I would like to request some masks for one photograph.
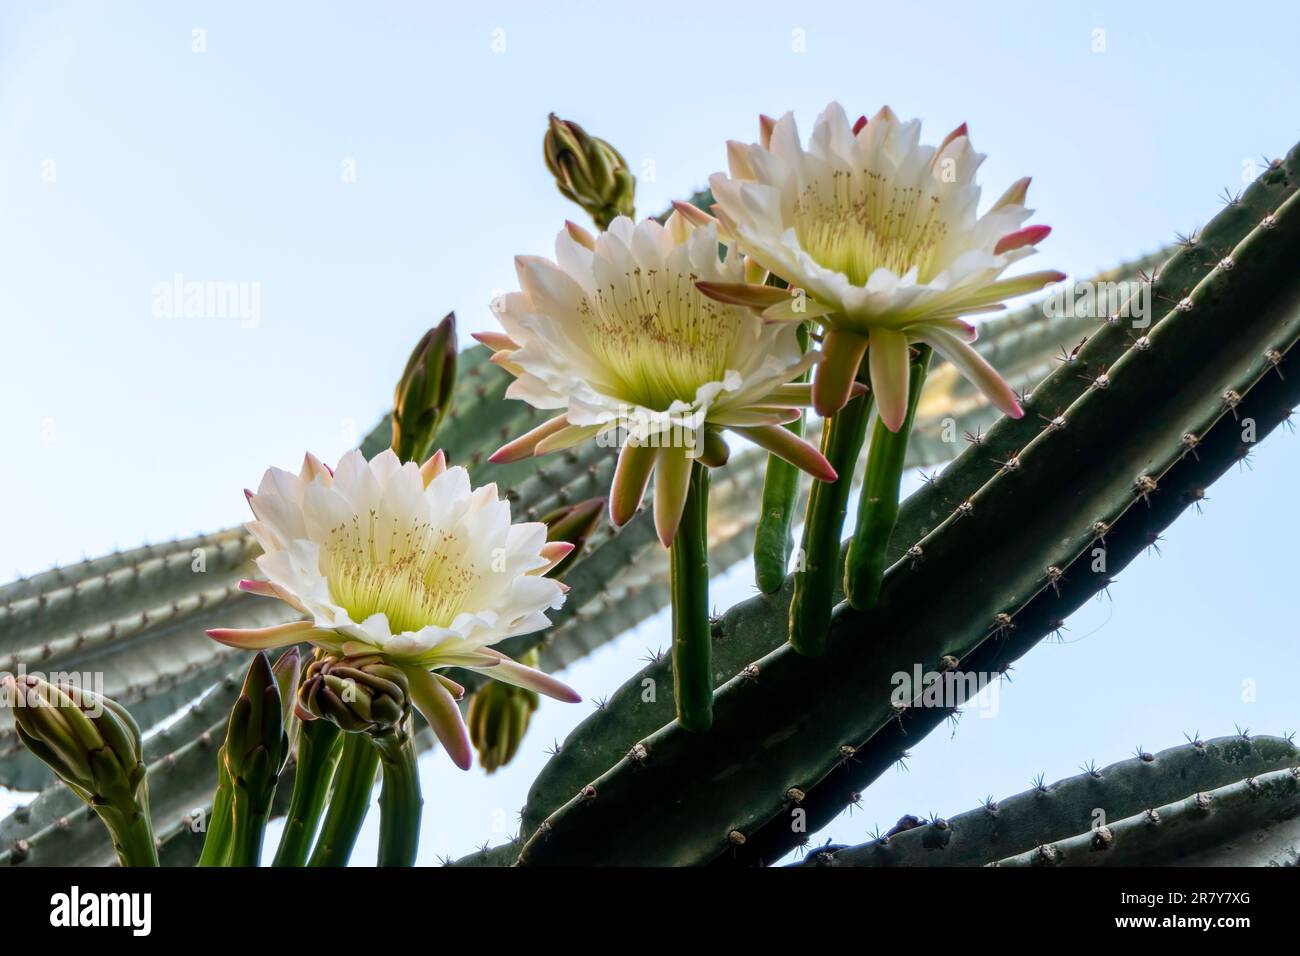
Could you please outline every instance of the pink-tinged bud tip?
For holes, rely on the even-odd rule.
[[[994,248],[994,254],[1000,254],[1020,248],[1037,244],[1049,235],[1052,227],[1045,225],[1036,225],[1024,228],[1006,235],[1000,239]]]

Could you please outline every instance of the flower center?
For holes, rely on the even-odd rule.
[[[434,529],[427,523],[402,523],[397,517],[386,518],[371,510],[367,520],[354,515],[351,520],[331,530],[328,542],[322,552],[321,565],[333,600],[358,624],[375,613],[384,612],[394,634],[415,631],[427,626],[450,626],[479,579],[478,570],[467,560],[468,542],[453,533]]]
[[[579,312],[591,349],[611,376],[607,386],[627,402],[661,412],[675,400],[692,401],[700,385],[723,380],[743,320],[736,309],[704,297],[694,286],[700,276],[667,270],[642,271],[639,267],[624,275],[622,283],[598,288],[593,297],[585,300]]]
[[[884,267],[901,276],[914,266],[919,270],[918,281],[925,282],[938,272],[936,258],[947,232],[940,195],[922,186],[899,186],[877,171],[833,171],[830,182],[813,182],[803,188],[795,204],[794,225],[801,246],[819,265],[844,273],[856,286],[864,286],[874,269]]]

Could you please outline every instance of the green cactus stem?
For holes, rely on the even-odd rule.
[[[308,863],[312,867],[346,867],[367,812],[380,758],[379,752],[368,734],[345,733],[342,749],[321,831]]]
[[[521,858],[535,863],[589,859],[701,861],[729,853],[739,843],[789,807],[790,791],[805,793],[839,764],[856,762],[859,745],[897,717],[889,698],[890,675],[918,661],[933,669],[949,657],[960,662],[1010,624],[1037,594],[1063,588],[1072,562],[1096,540],[1099,527],[1116,527],[1127,514],[1153,509],[1163,475],[1203,443],[1219,420],[1228,421],[1295,342],[1296,275],[1284,263],[1293,258],[1298,235],[1294,204],[1288,199],[1233,248],[1214,250],[1214,264],[1192,288],[1182,287],[1172,309],[1104,371],[1093,364],[1092,342],[1054,379],[1096,369],[1074,406],[1043,418],[1040,432],[1018,453],[1016,468],[1003,465],[968,501],[958,501],[934,531],[915,544],[916,558],[892,566],[878,607],[868,615],[841,608],[834,617],[826,661],[818,662],[778,648],[723,685],[715,695],[715,725],[708,754],[669,724],[644,739],[622,742],[627,758],[576,789],[599,797],[574,797],[548,818],[546,832],[529,838]],[[768,629],[778,608],[766,599],[747,602],[722,619],[722,638],[744,644],[751,626]],[[1034,495],[1068,495],[1074,506],[1065,513],[1043,508],[1012,538],[1005,534],[1009,515],[1025,516],[1018,503]],[[582,836],[616,808],[633,824],[599,850]],[[728,754],[728,788],[710,788],[707,800],[690,799],[694,782],[716,773],[713,758]],[[888,636],[887,647],[864,646],[859,634],[864,626]],[[673,807],[671,840],[655,829],[666,820],[650,807]],[[937,579],[948,585],[942,605],[926,599]],[[838,701],[850,694],[861,704],[845,710]],[[1036,393],[1029,414],[1044,415]],[[920,621],[909,609],[921,606],[928,612]],[[1091,593],[1105,585],[1092,576]]]
[[[712,641],[709,618],[708,587],[707,515],[709,487],[709,469],[697,460],[688,464],[691,469],[690,484],[680,523],[670,550],[672,601],[672,647],[675,698],[678,720],[685,729],[696,732],[707,730],[712,722],[713,678],[711,668]]]
[[[898,518],[901,480],[908,443],[918,403],[931,359],[931,347],[924,345],[918,347],[910,366],[909,395],[906,415],[898,432],[892,432],[877,417],[869,445],[855,530],[845,558],[844,595],[853,607],[864,610],[875,605],[887,565],[886,552]]]
[[[422,809],[422,800],[416,754],[411,734],[405,724],[373,739],[382,766],[382,786],[379,800],[380,822],[378,865],[386,867],[408,867],[414,864],[418,850]]]
[[[872,404],[870,392],[854,397],[823,426],[821,450],[839,477],[834,483],[814,482],[809,495],[800,554],[793,577],[793,592],[789,607],[789,641],[796,651],[807,656],[821,656],[825,651],[825,643],[840,567],[840,536],[846,514],[853,474],[862,446]],[[858,381],[867,384],[861,374]]]
[[[1049,784],[1039,782],[1029,790],[999,801],[989,800],[977,808],[946,819],[935,819],[862,845],[808,854],[802,866],[982,866],[1006,857],[1013,857],[1139,814],[1151,808],[1173,803],[1193,794],[1213,791],[1241,780],[1287,770],[1300,763],[1300,750],[1289,738],[1237,735],[1203,741],[1199,739],[1155,753],[1140,752],[1134,757]]]
[[[1283,862],[1295,865],[1300,829],[1295,823],[1300,817],[1300,768],[1291,768],[1247,778],[1213,790],[1198,793],[1070,837],[990,864],[994,866],[1156,866],[1176,864],[1202,865],[1199,857],[1229,848],[1236,841],[1248,845],[1261,839],[1269,829],[1285,824],[1288,838]]]
[[[785,579],[793,546],[792,528],[798,496],[800,472],[795,466],[776,455],[768,455],[759,519],[754,537],[755,582],[763,593],[774,593],[780,589]],[[806,415],[801,412],[798,418],[784,426],[799,438],[804,436]],[[805,323],[799,326],[798,338],[801,349],[807,351],[809,334]],[[806,371],[797,381],[808,382],[810,373]]]
[[[293,789],[285,825],[273,864],[277,867],[299,867],[306,864],[342,751],[342,732],[331,721],[319,719],[304,722],[299,734]]]

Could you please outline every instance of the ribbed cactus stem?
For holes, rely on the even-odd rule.
[[[418,850],[422,809],[422,798],[415,750],[411,735],[403,728],[396,728],[392,732],[373,738],[382,768],[382,787],[379,800],[380,822],[378,865],[388,867],[406,867],[414,864]]]
[[[344,737],[341,754],[321,831],[308,864],[313,867],[337,867],[346,866],[369,808],[370,797],[379,763],[379,752],[369,737],[360,733],[346,733]]]
[[[761,509],[754,538],[754,558],[756,584],[763,593],[775,593],[783,586],[793,545],[792,530],[799,489],[799,471],[794,465],[775,455],[768,455],[761,502]],[[801,413],[798,418],[784,426],[794,434],[802,438],[805,431],[805,415]],[[808,327],[801,323],[798,333],[800,347],[806,351],[808,344]],[[806,382],[811,374],[806,371],[797,381]]]
[[[709,471],[701,462],[691,462],[690,484],[680,524],[670,550],[673,616],[672,642],[673,678],[678,721],[689,731],[706,731],[712,722],[712,698],[714,682],[711,667],[712,639],[710,631],[708,593],[709,572],[707,542],[707,526]]]
[[[814,482],[809,495],[801,547],[793,577],[793,592],[789,608],[789,641],[796,651],[806,656],[819,656],[825,652],[825,642],[839,574],[840,542],[855,467],[863,444],[872,404],[870,393],[855,396],[823,425],[821,451],[839,477],[835,482]]]
[[[905,418],[897,432],[891,431],[878,417],[875,422],[868,451],[855,528],[845,559],[844,588],[845,597],[854,608],[863,609],[875,606],[887,565],[887,548],[898,518],[901,481],[908,443],[918,403],[931,359],[931,347],[922,344],[910,365],[909,398]]]
[[[293,790],[284,828],[273,864],[277,867],[299,867],[305,865],[322,815],[343,747],[342,732],[331,721],[318,719],[304,722],[299,736]]]

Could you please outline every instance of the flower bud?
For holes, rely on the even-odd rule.
[[[430,453],[438,427],[450,407],[455,379],[458,348],[454,313],[449,313],[443,320],[424,335],[413,351],[396,388],[392,416],[392,433],[391,446],[402,462],[412,461],[423,462]]]
[[[479,756],[480,764],[488,775],[509,763],[517,751],[530,723],[532,713],[538,705],[539,698],[536,692],[499,681],[489,681],[471,696],[468,711],[468,724],[471,740]],[[535,668],[539,657],[534,649],[519,660]]]
[[[27,748],[88,803],[123,807],[135,805],[140,798],[145,773],[139,728],[125,708],[106,697],[67,683],[52,684],[32,675],[4,676],[0,681],[0,694],[13,712],[18,735]]]
[[[331,721],[345,731],[367,733],[373,736],[384,736],[399,727],[409,712],[409,683],[406,674],[399,668],[388,663],[378,654],[344,657],[322,656],[309,665],[299,692],[299,702],[313,716]]]
[[[606,498],[592,498],[570,505],[563,506],[548,513],[540,519],[547,527],[547,541],[573,544],[573,549],[556,563],[546,574],[553,579],[562,579],[572,565],[581,555],[588,541],[600,525],[606,502]]]
[[[544,155],[547,166],[553,175],[562,194],[582,207],[603,231],[617,215],[634,218],[635,179],[621,154],[608,143],[590,135],[579,125],[550,114],[548,129],[544,139]]]
[[[275,786],[276,779],[288,756],[289,746],[279,680],[264,650],[255,656],[249,668],[242,690],[231,711],[221,758],[232,781],[265,793],[268,799]]]

